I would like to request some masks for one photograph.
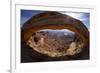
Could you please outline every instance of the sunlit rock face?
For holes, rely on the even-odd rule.
[[[46,11],[48,12],[41,13],[35,16],[34,16],[31,18],[24,24],[23,25],[21,29],[21,42],[30,47],[32,48],[30,49],[36,52],[37,52],[42,55],[43,54],[50,57],[54,58],[54,57],[58,58],[60,57],[64,57],[63,59],[70,56],[73,57],[76,55],[77,55],[81,54],[82,56],[87,55],[85,56],[89,57],[89,52],[86,50],[89,50],[88,45],[89,47],[89,32],[85,25],[79,20],[76,19],[67,15],[62,14],[58,12],[50,11]],[[34,54],[33,52],[32,54]],[[34,58],[33,56],[32,58]],[[88,48],[85,48],[86,47]],[[30,58],[30,55],[29,56]]]
[[[83,45],[82,41],[76,33],[66,29],[62,30],[52,30],[44,29],[46,30],[41,30],[34,33],[33,34],[30,38],[27,43],[31,48],[40,53],[47,55],[51,57],[58,57],[68,55],[74,55],[80,53],[82,51]]]

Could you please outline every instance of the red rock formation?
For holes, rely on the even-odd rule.
[[[59,29],[67,29],[76,33],[80,38],[83,44],[83,47],[87,46],[88,44],[89,46],[89,32],[88,30],[85,26],[81,21],[67,15],[62,14],[58,12],[46,11],[48,12],[41,13],[35,16],[34,16],[25,23],[21,29],[21,37],[22,41],[26,42],[30,41],[30,37],[31,39],[32,34],[40,30],[45,29],[56,29],[54,30]],[[75,43],[72,43],[70,47],[70,48],[74,48],[72,47],[75,46]],[[69,52],[72,50],[68,50]]]

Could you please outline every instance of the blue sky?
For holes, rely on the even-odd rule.
[[[90,14],[89,13],[75,12],[69,12],[65,11],[67,12],[61,12],[61,13],[69,15],[77,19],[81,20],[88,29],[89,29],[90,25]],[[21,10],[21,26],[28,20],[33,16],[40,13],[41,13],[45,11],[33,10]]]

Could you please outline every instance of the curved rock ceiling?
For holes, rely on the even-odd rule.
[[[82,49],[87,46],[89,46],[89,32],[86,26],[79,20],[72,17],[68,15],[63,14],[58,12],[50,11],[45,11],[45,12],[38,14],[37,15],[32,17],[25,23],[24,24],[22,28],[21,29],[21,38],[22,42],[27,42],[25,43],[31,47],[31,48],[40,53],[47,55],[51,57],[57,57],[69,55],[74,55],[80,53],[81,53]]]

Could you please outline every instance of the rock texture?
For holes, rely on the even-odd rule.
[[[39,31],[34,33],[31,37],[27,43],[27,44],[35,50],[39,52],[40,53],[45,54],[51,57],[56,57],[68,55],[73,55],[77,54],[81,52],[81,48],[83,48],[83,43],[79,37],[73,32],[68,30],[66,31],[54,30],[50,31],[46,30],[48,31],[44,30],[46,31]]]
[[[66,60],[70,59],[68,58],[70,55],[70,58],[76,57],[77,53],[79,57],[79,53],[80,54],[82,55],[80,59],[84,58],[85,57],[86,59],[89,58],[89,32],[88,30],[82,22],[74,18],[67,15],[62,14],[58,12],[50,11],[46,11],[46,12],[38,14],[39,15],[34,16],[25,23],[21,29],[21,42],[23,47],[23,42],[25,47],[25,43],[27,45],[33,49],[33,51],[37,52],[39,54],[43,55],[43,54],[49,57],[49,61],[50,60],[54,59],[57,60],[63,59],[62,60],[68,59]],[[67,33],[62,37],[64,38],[58,37],[58,33],[53,35],[49,32],[45,31],[46,32],[42,31],[39,31],[45,29],[50,29],[57,30],[66,29],[70,31],[70,33],[72,32],[75,34],[71,34],[69,39],[68,36],[70,35],[66,35]],[[24,54],[22,50],[22,57],[23,55],[24,57],[23,53]],[[50,58],[53,57],[55,58]],[[41,60],[43,59],[38,59]],[[77,57],[76,59],[78,59]],[[45,60],[47,60],[46,58]],[[65,40],[66,39],[68,40]]]

